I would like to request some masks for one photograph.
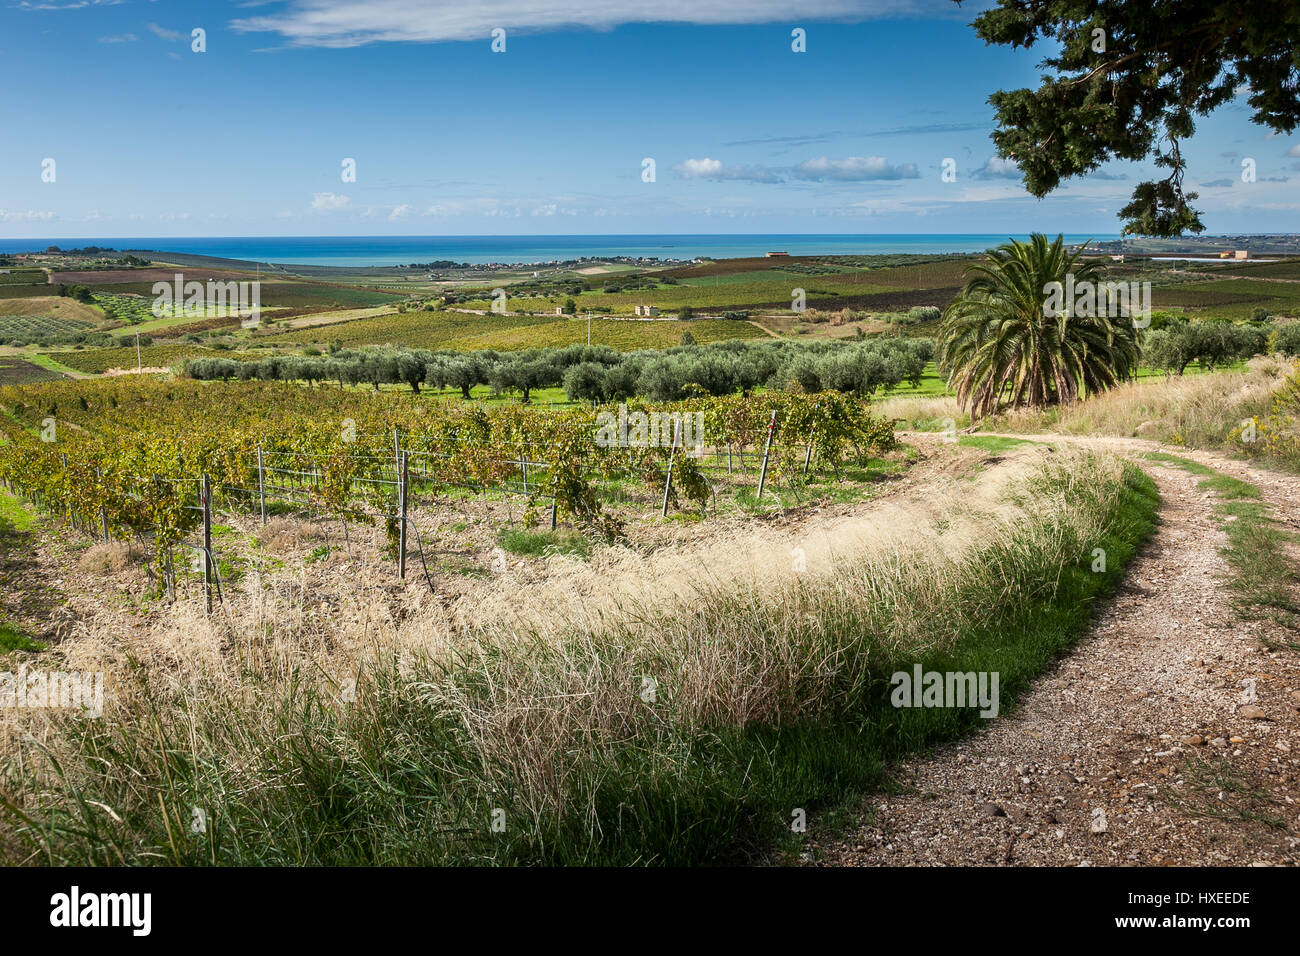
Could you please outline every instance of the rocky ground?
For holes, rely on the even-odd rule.
[[[1131,565],[1120,593],[1098,616],[1090,634],[1052,671],[1042,675],[1014,712],[992,721],[984,732],[899,765],[896,792],[864,799],[851,826],[820,834],[813,819],[802,859],[803,865],[1081,865],[1293,865],[1300,861],[1300,655],[1290,648],[1299,637],[1268,621],[1242,620],[1225,588],[1224,530],[1214,512],[1216,497],[1196,487],[1199,479],[1179,469],[1144,462],[1162,492],[1161,525],[1148,546]],[[1178,450],[1179,454],[1254,483],[1279,520],[1294,526],[1300,511],[1300,481],[1208,454]],[[1150,442],[1100,439],[1086,441],[1130,453],[1159,448]]]

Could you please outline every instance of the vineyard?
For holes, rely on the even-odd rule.
[[[48,279],[44,271],[39,269],[11,269],[0,273],[0,286],[47,285]]]
[[[265,279],[258,280],[257,274],[239,274],[240,281],[260,281],[261,303],[266,308],[334,308],[391,305],[402,301],[402,297],[396,294],[343,285],[295,280]],[[205,281],[214,272],[207,271],[190,274],[181,270],[164,270],[159,278],[146,281],[135,277],[127,281],[87,281],[95,296],[114,298],[144,297],[146,307],[151,304],[155,294],[153,290],[155,281],[171,282],[178,271],[188,279],[198,277]],[[149,270],[151,276],[161,270]],[[123,277],[130,274],[123,273],[113,278]],[[0,286],[0,295],[4,294],[4,286]],[[16,294],[38,294],[29,292]]]
[[[119,348],[109,348],[53,351],[44,353],[61,364],[87,374],[102,374],[112,369],[134,370],[137,365],[137,349],[130,344]],[[216,349],[195,345],[168,344],[142,346],[139,351],[139,364],[146,368],[158,368],[169,367],[191,358],[210,357],[219,357],[241,361],[252,358],[262,358],[259,354]]]
[[[887,310],[919,304],[945,305],[963,282],[963,271],[970,259],[959,259],[863,269],[850,263],[815,259],[779,260],[750,259],[728,260],[670,270],[641,279],[625,280],[604,276],[585,279],[586,289],[573,297],[580,312],[587,310],[631,314],[637,305],[653,305],[665,312],[675,312],[684,306],[718,311],[751,309],[789,310],[794,289],[804,289],[808,303],[821,308],[866,307]],[[564,294],[512,289],[508,308],[549,314],[571,296]],[[488,289],[468,292],[461,304],[483,310],[489,307]],[[627,287],[622,284],[626,281],[637,283]]]
[[[688,332],[695,341],[701,344],[738,339],[759,339],[768,337],[765,332],[749,322],[722,320],[679,320],[629,321],[593,319],[591,323],[591,342],[595,345],[605,345],[621,351],[668,348],[679,344],[684,333]],[[587,321],[564,319],[510,330],[471,335],[448,342],[444,347],[463,351],[486,350],[520,350],[581,344],[587,341]]]
[[[0,315],[0,341],[18,338],[25,340],[36,337],[65,335],[86,331],[94,327],[90,323],[75,319],[28,315]]]
[[[452,341],[470,336],[487,335],[552,321],[546,317],[479,315],[451,312],[418,312],[394,313],[292,330],[258,339],[269,343],[300,344],[336,342],[344,346],[390,344],[416,348],[439,348]]]
[[[205,581],[220,581],[210,536],[214,510],[258,516],[289,513],[383,528],[401,575],[412,544],[427,572],[428,527],[419,509],[454,500],[462,508],[477,500],[515,501],[523,525],[568,523],[584,534],[621,537],[629,517],[672,512],[700,517],[736,506],[753,508],[811,497],[810,483],[893,447],[892,424],[870,416],[866,403],[834,392],[810,396],[776,391],[749,397],[703,398],[656,406],[631,401],[623,414],[664,420],[660,434],[624,443],[600,441],[601,409],[535,410],[518,406],[462,405],[404,395],[306,389],[270,382],[206,384],[133,379],[0,389],[4,442],[0,447],[0,480],[65,524],[96,537],[152,543],[159,580],[174,588],[173,549],[186,547],[204,556]],[[704,427],[689,446],[683,437],[696,421]]]

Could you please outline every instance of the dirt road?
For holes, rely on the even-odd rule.
[[[866,797],[855,824],[837,833],[820,835],[812,821],[803,860],[806,865],[1295,865],[1300,857],[1300,656],[1287,648],[1270,651],[1263,637],[1300,640],[1273,623],[1240,620],[1223,583],[1228,567],[1220,552],[1227,541],[1213,495],[1197,487],[1199,479],[1179,469],[1143,462],[1159,486],[1162,499],[1159,530],[1130,567],[1120,593],[1099,613],[1090,634],[1053,670],[1042,675],[1014,712],[993,721],[980,733],[899,766],[896,794]],[[1277,518],[1295,526],[1300,510],[1300,480],[1206,453],[1166,449],[1257,485]],[[1160,449],[1155,443],[1121,439],[1076,439],[1127,454]],[[1074,439],[1052,436],[1030,436],[1057,443]]]

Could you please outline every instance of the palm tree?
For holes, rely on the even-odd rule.
[[[1033,234],[1028,244],[1013,240],[990,252],[986,261],[967,270],[967,286],[945,311],[939,334],[938,364],[957,394],[957,402],[976,418],[998,411],[1002,406],[1035,408],[1077,401],[1081,395],[1109,389],[1136,371],[1139,352],[1136,333],[1127,315],[1109,315],[1104,290],[1094,300],[1096,308],[1076,310],[1073,303],[1063,302],[1059,309],[1049,304],[1066,298],[1065,289],[1105,290],[1104,269],[1097,261],[1082,261],[1081,249],[1069,253],[1060,235],[1050,243],[1043,234]]]

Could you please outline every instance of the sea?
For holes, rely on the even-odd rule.
[[[786,252],[792,255],[854,255],[963,253],[982,251],[1023,235],[989,234],[778,234],[732,235],[689,234],[679,235],[426,236],[242,237],[176,237],[0,239],[0,254],[41,251],[52,245],[67,249],[97,246],[115,249],[181,253],[265,263],[344,267],[391,266],[446,260],[475,264],[525,264],[619,257],[675,259],[760,257],[769,252]],[[1065,236],[1068,243],[1119,239],[1118,234]]]

